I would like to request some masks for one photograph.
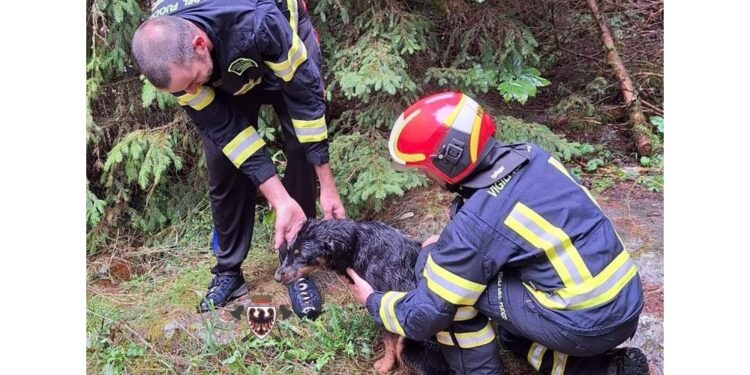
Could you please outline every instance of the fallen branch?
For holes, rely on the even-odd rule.
[[[650,141],[651,129],[648,125],[635,89],[633,83],[615,46],[614,41],[607,25],[601,14],[596,0],[586,0],[587,4],[591,12],[595,22],[599,28],[602,41],[607,51],[606,58],[619,82],[624,102],[627,108],[628,116],[631,126],[635,143],[637,150],[640,155],[650,155],[652,150],[651,139]]]
[[[664,114],[663,110],[652,104],[651,104],[643,99],[640,99],[641,104],[643,104],[643,106],[648,108],[655,112],[656,113],[661,116],[665,115]]]

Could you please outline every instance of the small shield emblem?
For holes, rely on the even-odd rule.
[[[260,339],[262,339],[268,335],[275,325],[276,317],[276,307],[272,306],[262,306],[252,305],[247,307],[247,317],[249,325],[253,333]]]

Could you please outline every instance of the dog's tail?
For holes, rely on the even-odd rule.
[[[414,374],[423,375],[450,375],[451,371],[449,366],[438,346],[437,342],[431,340],[423,342],[412,340],[408,338],[401,337],[398,343],[397,353],[400,362]]]

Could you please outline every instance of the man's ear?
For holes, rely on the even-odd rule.
[[[192,45],[196,51],[196,52],[200,54],[207,53],[207,42],[205,38],[201,35],[195,35],[192,40]]]

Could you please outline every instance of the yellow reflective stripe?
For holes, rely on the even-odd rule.
[[[575,180],[569,173],[565,167],[558,160],[551,156],[548,160],[548,162],[561,172],[582,189],[587,195],[594,204],[598,207],[600,207],[590,192],[585,186],[578,184]]]
[[[528,207],[519,202],[516,206],[521,214],[532,220],[536,224],[545,232],[555,237],[563,247],[564,250],[571,259],[580,276],[582,276],[584,282],[592,278],[591,274],[584,262],[578,251],[567,234],[561,229],[554,226]]]
[[[301,143],[306,143],[319,141],[327,138],[327,128],[325,120],[325,116],[321,117],[321,118],[313,120],[298,120],[292,119],[292,121],[296,136]]]
[[[603,304],[615,298],[619,293],[637,274],[637,269],[634,264],[628,268],[626,273],[623,277],[618,279],[616,283],[604,293],[583,303],[571,306],[571,308],[576,308],[585,309]]]
[[[600,273],[593,278],[582,285],[571,289],[571,296],[586,293],[605,283],[609,279],[614,276],[619,269],[629,264],[634,265],[627,251],[622,250]]]
[[[440,331],[436,334],[436,338],[439,343],[445,345],[450,346],[454,346],[454,343],[451,336],[449,332],[444,331]]]
[[[289,22],[294,34],[298,34],[297,33],[298,20],[297,22],[298,15],[298,7],[297,9],[298,4],[297,0],[287,0],[287,3],[290,14]]]
[[[177,97],[178,103],[182,106],[189,106],[196,110],[201,110],[210,104],[214,100],[215,96],[214,90],[210,87],[203,86],[199,86],[196,94],[191,94],[187,93],[183,95]]]
[[[230,160],[239,169],[240,165],[265,144],[265,143],[252,126],[250,126],[233,138],[222,150],[222,151]]]
[[[317,127],[321,125],[325,125],[325,116],[321,117],[322,118],[311,120],[300,120],[292,119],[293,126],[295,129],[313,128]]]
[[[466,97],[466,95],[461,94],[461,97],[458,104],[457,105],[454,109],[444,121],[445,127],[450,128],[453,124],[456,118],[463,108]]]
[[[565,175],[570,179],[575,182],[575,181],[564,166],[558,160],[553,157],[548,158],[548,162]]]
[[[492,342],[496,336],[489,320],[484,328],[474,332],[468,332],[454,333],[454,335],[459,347],[466,349],[485,345]],[[452,337],[448,331],[441,331],[436,334],[437,341],[441,344],[449,346],[454,346],[455,344]]]
[[[560,259],[554,250],[554,246],[550,243],[542,240],[524,226],[512,216],[508,216],[503,223],[519,235],[534,246],[543,250],[564,285],[569,286],[575,285],[572,279],[571,274]]]
[[[427,284],[429,289],[442,298],[451,303],[457,305],[466,305],[470,306],[474,304],[486,287],[486,285],[479,284],[463,278],[443,268],[433,261],[430,253],[425,267],[423,273],[427,280]]]
[[[564,310],[574,310],[590,308],[606,303],[615,298],[620,291],[637,275],[637,268],[627,252],[623,250],[607,267],[595,277],[583,285],[557,290],[552,293],[546,293],[535,289],[528,284],[524,284],[529,292],[544,306],[551,309]]]
[[[473,318],[478,315],[478,310],[471,306],[463,306],[458,308],[454,317],[453,321],[465,321]]]
[[[488,321],[485,327],[478,331],[472,332],[467,332],[455,333],[455,338],[458,343],[459,347],[467,349],[485,345],[492,342],[495,338],[495,333],[489,321]]]
[[[568,236],[561,229],[554,226],[524,204],[518,202],[504,223],[532,245],[544,251],[550,261],[566,287],[582,284],[592,276],[582,259],[578,251]]]
[[[543,357],[547,349],[546,347],[538,343],[534,342],[531,346],[527,356],[527,359],[534,369],[538,371],[542,363]]]
[[[427,159],[423,153],[411,154],[402,153],[398,148],[397,143],[401,133],[406,125],[421,113],[421,109],[417,109],[404,119],[402,114],[397,120],[393,127],[389,141],[389,148],[392,158],[398,163],[404,165],[408,162],[417,162]]]
[[[292,32],[292,45],[287,54],[287,59],[279,63],[263,61],[273,71],[275,75],[279,77],[286,82],[290,81],[299,65],[306,61],[307,57],[306,47],[299,37],[297,32],[298,24],[298,4],[297,0],[287,0],[287,6],[290,13],[289,22]]]
[[[483,109],[479,108],[476,113],[473,123],[472,128],[470,142],[470,152],[471,162],[473,163],[477,160],[479,135],[480,131],[483,113]]]
[[[291,80],[295,72],[297,67],[305,61],[306,61],[307,57],[306,47],[295,31],[292,36],[292,45],[287,54],[287,59],[279,63],[269,62],[271,61],[263,61],[274,73],[277,76],[286,82]]]
[[[554,356],[553,365],[551,375],[563,375],[564,373],[568,356],[569,355],[555,351],[553,352]]]
[[[405,336],[403,329],[398,320],[395,311],[395,306],[396,302],[404,297],[406,293],[402,292],[386,292],[382,298],[379,313],[384,326],[390,332]]]

